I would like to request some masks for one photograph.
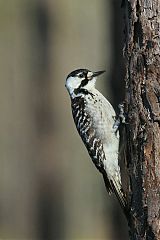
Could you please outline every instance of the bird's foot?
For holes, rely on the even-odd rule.
[[[115,133],[116,135],[118,131],[121,123],[124,124],[126,124],[126,119],[124,109],[124,104],[122,103],[121,102],[118,106],[119,110],[119,114],[115,117],[115,121],[113,125],[113,130]]]

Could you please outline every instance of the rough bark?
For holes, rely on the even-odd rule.
[[[125,10],[125,40],[126,42],[124,51],[126,62],[126,94],[125,109],[127,113],[127,120],[128,124],[126,125],[127,147],[127,155],[130,180],[130,210],[132,218],[130,224],[130,238],[135,240],[138,239],[160,239],[160,0],[129,0],[121,2]]]

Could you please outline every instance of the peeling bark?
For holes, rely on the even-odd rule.
[[[130,212],[132,217],[130,223],[130,239],[160,239],[160,0],[124,0],[122,4],[125,10],[125,42],[124,53],[126,61],[126,78],[125,76],[126,87],[125,108],[127,115],[126,133],[127,141],[127,152],[128,166],[130,181],[130,188],[129,192],[130,200]]]

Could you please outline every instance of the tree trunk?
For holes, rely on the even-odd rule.
[[[130,210],[132,218],[130,224],[130,238],[134,240],[139,239],[160,239],[160,0],[125,0],[122,4],[125,10],[125,39],[126,43],[124,51],[126,60],[126,94],[125,109],[127,113],[126,135],[127,137],[127,154],[130,183]]]

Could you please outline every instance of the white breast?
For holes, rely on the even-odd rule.
[[[116,114],[112,106],[108,101],[100,92],[95,89],[93,93],[94,97],[90,95],[88,95],[86,99],[87,101],[86,107],[86,111],[89,112],[89,113],[92,118],[95,131],[96,129],[96,134],[102,141],[105,154],[106,161],[104,163],[105,168],[107,173],[111,173],[113,169],[119,171],[118,160],[119,137],[118,131],[116,135],[115,132],[113,128],[114,123]]]
[[[99,91],[96,90],[93,92],[94,96],[90,95],[87,95],[86,98],[86,103],[87,101],[86,108],[87,112],[89,112],[90,116],[92,116],[94,127],[97,131],[98,135],[100,135],[102,139],[103,137],[104,142],[110,144],[113,137],[114,136],[115,136],[113,127],[116,115],[114,110],[112,106],[107,100]]]

